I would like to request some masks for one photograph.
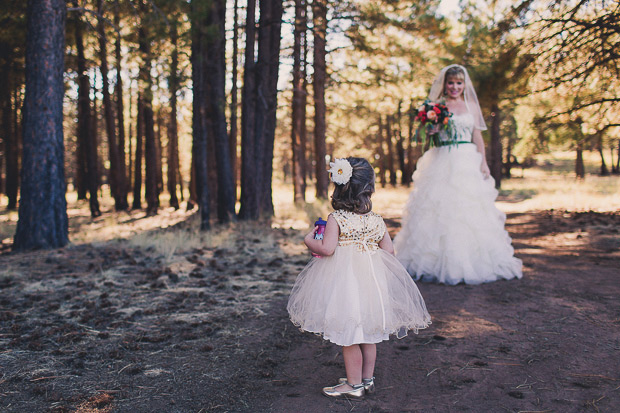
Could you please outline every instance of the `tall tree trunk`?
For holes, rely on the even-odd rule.
[[[583,144],[581,140],[577,143],[576,150],[576,154],[575,169],[576,177],[579,179],[583,179],[585,176],[585,169],[583,159]]]
[[[178,138],[177,99],[177,95],[179,88],[178,59],[178,31],[176,21],[171,21],[170,31],[172,47],[170,72],[169,79],[170,105],[170,114],[167,132],[168,141],[167,150],[167,185],[170,196],[170,204],[175,210],[179,208],[179,202],[177,196],[177,177],[179,173]]]
[[[132,209],[141,209],[142,179],[143,149],[144,133],[144,106],[142,92],[138,89],[137,104],[136,133],[136,138],[134,162],[134,174],[133,197]]]
[[[193,134],[192,157],[192,179],[201,216],[201,230],[206,230],[210,228],[210,216],[208,174],[208,156],[207,95],[207,76],[204,69],[206,56],[206,37],[204,21],[210,10],[205,3],[198,0],[192,0],[191,7],[192,42],[191,47],[192,78],[193,88],[193,115],[192,120]]]
[[[233,178],[233,189],[235,200],[237,199],[238,171],[239,172],[237,151],[238,125],[238,118],[237,114],[238,110],[238,87],[237,83],[238,77],[238,39],[239,35],[238,12],[238,0],[234,0],[233,31],[232,84],[231,93],[230,116],[230,128],[229,139],[230,155]]]
[[[396,173],[394,161],[393,136],[393,129],[392,131],[393,124],[393,120],[391,115],[386,117],[386,132],[387,154],[387,166],[389,171],[390,177],[390,185],[395,186],[397,181],[396,178]]]
[[[92,129],[92,117],[90,95],[90,83],[89,76],[85,73],[86,69],[83,42],[81,32],[80,23],[76,21],[77,68],[78,70],[78,120],[77,131],[76,170],[75,184],[77,193],[77,200],[86,200],[88,195],[88,186],[87,149],[88,145],[87,141],[94,132]],[[77,7],[77,1],[73,4]]]
[[[314,0],[312,5],[314,32],[314,70],[313,81],[315,116],[314,134],[315,146],[316,178],[316,198],[327,199],[328,181],[328,176],[326,166],[326,148],[325,144],[326,132],[326,110],[325,95],[326,73],[326,44],[327,22],[327,0]]]
[[[513,159],[515,159],[512,153],[512,148],[514,144],[513,141],[512,136],[509,136],[507,140],[506,151],[506,155],[505,162],[503,170],[504,168],[505,177],[509,180],[512,176],[511,170],[513,165]]]
[[[491,108],[492,114],[492,118],[490,132],[491,137],[490,152],[491,157],[490,168],[491,174],[495,181],[495,188],[501,188],[502,170],[502,156],[503,152],[501,138],[500,130],[502,113],[497,103],[494,103]]]
[[[90,96],[90,79],[86,72],[87,70],[83,41],[81,15],[77,13],[77,20],[75,23],[75,35],[77,54],[78,96],[78,150],[82,156],[78,158],[78,162],[84,162],[77,168],[84,167],[85,176],[85,186],[88,190],[91,216],[96,217],[101,215],[98,200],[98,164],[96,142],[92,127],[93,123]],[[78,3],[76,0],[73,5],[78,8]]]
[[[259,216],[260,211],[258,201],[258,185],[262,176],[256,173],[256,165],[259,154],[255,152],[255,136],[256,100],[255,87],[256,65],[254,60],[256,36],[255,22],[256,0],[248,0],[246,11],[246,37],[242,95],[241,143],[241,192],[239,218],[244,219],[256,220]]]
[[[597,136],[597,149],[599,153],[601,159],[600,176],[607,176],[609,175],[609,171],[606,164],[603,151],[603,133],[598,133]]]
[[[302,51],[301,46],[303,34],[306,30],[305,0],[295,0],[295,19],[294,34],[293,57],[293,88],[292,111],[292,123],[291,136],[293,168],[293,176],[294,198],[295,203],[303,203],[305,199],[305,150],[304,143],[302,139],[302,131],[305,120],[303,110],[303,106],[305,102],[303,86],[304,80],[302,77]]]
[[[6,193],[4,183],[2,179],[2,173],[3,159],[7,157],[7,147],[10,146],[10,141],[12,138],[13,132],[11,92],[11,67],[9,53],[4,47],[0,47],[0,55],[6,57],[0,69],[0,77],[3,81],[0,84],[0,152],[3,156],[0,156],[0,193]]]
[[[398,106],[397,113],[395,119],[395,126],[394,131],[396,138],[396,146],[397,156],[399,167],[401,174],[401,185],[406,184],[406,173],[407,168],[406,161],[407,161],[406,154],[406,150],[404,142],[404,137],[402,132],[402,128],[401,124],[402,120],[402,113],[401,111],[402,101],[399,101]]]
[[[208,123],[210,127],[209,133],[213,139],[215,163],[217,170],[217,206],[218,220],[223,223],[235,219],[235,192],[227,130],[226,118],[224,109],[226,104],[225,85],[225,46],[226,42],[225,27],[226,0],[214,0],[211,4],[211,11],[207,14],[206,25],[209,33],[206,39],[207,54],[204,67],[206,71],[208,108]]]
[[[127,190],[133,190],[133,186],[131,182],[133,174],[133,138],[132,134],[133,128],[132,122],[133,110],[133,91],[132,82],[130,79],[129,86],[129,108],[128,113],[129,117],[128,134],[128,147],[127,149],[128,153],[127,186]],[[135,130],[138,131],[137,118],[137,110],[136,112],[136,121]]]
[[[116,77],[116,108],[118,135],[118,143],[117,147],[118,157],[118,170],[117,179],[119,206],[124,210],[128,209],[127,195],[129,190],[127,168],[126,164],[125,143],[125,133],[124,110],[123,93],[122,70],[121,65],[122,61],[121,56],[121,39],[120,34],[117,34],[115,45]],[[120,19],[119,0],[115,0],[115,5],[114,26],[120,28]]]
[[[127,201],[120,187],[123,184],[121,175],[119,151],[118,147],[112,102],[109,91],[107,52],[107,38],[104,25],[105,23],[103,5],[103,0],[97,0],[98,20],[97,28],[99,44],[100,64],[100,68],[102,76],[102,88],[104,112],[106,131],[108,139],[108,152],[110,163],[110,167],[108,176],[110,191],[115,201],[115,209],[118,211],[128,209]]]
[[[273,158],[276,125],[277,97],[277,86],[279,71],[281,29],[283,6],[281,0],[260,0],[261,12],[260,23],[257,80],[258,91],[257,126],[257,134],[262,134],[262,145],[257,147],[257,152],[262,148],[262,164],[261,168],[263,175],[259,195],[259,203],[262,214],[272,216],[274,212],[272,192]],[[262,121],[262,132],[260,127]]]
[[[64,85],[63,81],[66,13],[66,3],[62,0],[30,0],[27,7],[26,78],[23,148],[22,183],[18,222],[14,242],[14,249],[21,250],[62,247],[68,243],[68,219],[66,209],[64,169],[63,118],[63,107]]]
[[[162,108],[160,107],[157,111],[156,117],[157,127],[155,135],[156,159],[156,180],[157,194],[158,198],[163,191],[163,159],[162,136],[162,132],[164,120],[163,117],[164,117]],[[157,200],[157,205],[159,208],[159,197]]]
[[[384,127],[383,122],[381,116],[379,118],[377,140],[376,144],[377,146],[377,153],[379,157],[379,179],[381,187],[385,187],[386,183],[386,172],[387,166],[386,157],[383,145],[384,138],[383,133]]]
[[[197,190],[196,173],[196,157],[194,152],[196,145],[192,145],[192,161],[190,167],[190,181],[188,187],[189,196],[188,201],[186,208],[189,210],[193,209],[196,204],[197,206],[198,200]]]
[[[13,105],[8,107],[11,112],[11,124],[8,128],[9,132],[5,137],[6,174],[5,187],[6,194],[8,198],[8,203],[7,208],[10,210],[15,210],[17,205],[19,182],[19,156],[20,120],[20,88],[14,88]]]
[[[147,203],[146,215],[156,215],[159,203],[157,187],[157,154],[155,133],[154,126],[154,115],[152,103],[153,97],[152,86],[153,82],[151,74],[151,48],[145,16],[147,11],[143,1],[140,2],[143,20],[138,31],[139,45],[142,61],[139,74],[140,78],[140,88],[142,95],[142,106],[144,129],[145,175],[145,196]]]
[[[97,84],[99,84],[97,78],[97,73],[96,69],[93,73],[93,79],[92,86],[93,92],[92,107],[91,120],[90,124],[92,141],[88,141],[85,145],[87,176],[87,184],[89,192],[94,191],[98,191],[102,183],[102,178],[101,174],[105,169],[98,156],[99,128],[99,118],[97,92]],[[88,177],[91,172],[94,177],[95,178],[91,180],[95,183],[91,185]],[[94,186],[94,190],[90,188]],[[90,167],[91,164],[95,166]]]
[[[620,173],[620,139],[618,139],[618,156],[616,156],[616,173]]]
[[[312,163],[313,155],[312,145],[308,145],[307,132],[307,111],[308,89],[308,81],[307,72],[309,47],[308,42],[308,5],[307,0],[302,0],[304,19],[304,31],[302,32],[303,52],[303,56],[301,69],[302,85],[302,90],[300,114],[301,120],[300,141],[303,152],[304,161],[303,165],[303,183],[304,199],[307,186],[307,179],[312,179]]]
[[[410,107],[407,113],[407,139],[405,153],[406,151],[406,169],[403,173],[402,183],[407,186],[410,186],[412,179],[412,175],[415,168],[417,159],[416,155],[417,145],[414,145],[414,117],[415,119],[414,111],[413,102],[411,102]]]

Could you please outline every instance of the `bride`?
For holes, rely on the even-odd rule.
[[[436,104],[442,97],[452,115],[454,136],[449,137],[445,131],[441,131],[439,144],[425,153],[419,160],[413,178],[414,186],[404,210],[402,228],[395,238],[394,243],[397,256],[415,280],[430,281],[454,285],[459,283],[474,284],[522,277],[522,261],[515,258],[510,236],[504,228],[506,215],[493,205],[498,193],[490,176],[481,131],[487,129],[472,82],[465,68],[459,65],[451,65],[442,69],[433,82],[428,99]]]

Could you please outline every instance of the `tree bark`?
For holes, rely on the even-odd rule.
[[[501,188],[502,170],[502,155],[503,153],[500,130],[502,113],[496,102],[491,106],[492,118],[490,132],[491,137],[490,148],[491,161],[490,164],[490,172],[495,181],[495,188]]]
[[[379,179],[381,187],[385,187],[386,183],[386,158],[383,145],[383,128],[384,130],[383,121],[380,115],[378,124],[377,143],[376,141],[377,149],[377,153],[379,157]]]
[[[394,161],[394,157],[393,128],[393,119],[391,115],[386,117],[386,132],[387,154],[387,164],[390,176],[390,183],[392,186],[396,186],[397,180],[396,171]]]
[[[191,46],[192,52],[191,56],[193,91],[193,113],[192,120],[193,134],[192,157],[192,185],[195,185],[195,194],[199,207],[201,219],[201,230],[206,230],[210,228],[210,216],[208,174],[208,156],[207,147],[208,143],[207,106],[207,80],[204,68],[206,56],[205,50],[206,44],[203,21],[210,11],[202,1],[192,0],[191,7],[192,42]]]
[[[325,143],[326,133],[326,111],[325,94],[326,72],[326,44],[327,22],[327,0],[314,0],[312,4],[314,31],[314,68],[313,83],[315,114],[314,136],[315,142],[316,182],[316,198],[327,199],[328,181],[328,175],[326,165],[326,147]]]
[[[412,101],[410,107],[407,113],[407,142],[405,151],[406,153],[406,169],[403,173],[403,177],[402,181],[403,185],[409,186],[412,182],[412,175],[415,168],[417,159],[416,154],[417,145],[414,145],[414,110],[413,103]]]
[[[597,148],[601,159],[600,176],[608,176],[609,174],[609,170],[608,170],[604,156],[603,147],[603,133],[598,133],[597,140]]]
[[[75,37],[77,53],[78,97],[78,162],[83,163],[77,168],[84,168],[85,185],[83,189],[87,189],[89,196],[89,204],[92,217],[97,217],[101,215],[98,199],[99,178],[98,171],[98,161],[96,140],[93,128],[93,121],[90,97],[90,80],[87,72],[83,41],[81,15],[77,13],[77,18],[75,24]],[[78,2],[76,1],[73,6],[78,7]],[[78,169],[78,176],[81,174]]]
[[[142,179],[143,150],[144,130],[144,108],[142,93],[138,89],[137,104],[136,133],[135,153],[134,160],[134,176],[132,209],[141,209]]]
[[[154,126],[154,113],[152,103],[153,98],[151,68],[151,48],[145,16],[146,12],[146,7],[141,0],[142,21],[138,31],[139,45],[142,61],[139,73],[140,81],[140,88],[142,95],[142,106],[144,130],[145,174],[145,196],[147,203],[146,215],[156,215],[158,210],[159,202],[157,186],[157,153]]]
[[[160,106],[157,111],[156,117],[156,121],[157,127],[155,135],[155,141],[156,157],[155,155],[156,163],[156,178],[157,200],[157,206],[160,207],[159,200],[159,196],[163,191],[163,157],[162,136],[162,132],[164,121],[164,116],[163,111]]]
[[[133,110],[133,91],[132,82],[130,79],[129,86],[129,97],[128,95],[129,103],[128,113],[129,117],[128,122],[128,137],[127,141],[128,145],[127,151],[128,151],[127,188],[127,191],[133,190],[132,180],[133,172],[133,138],[132,134],[133,128],[132,122]],[[138,131],[137,118],[137,109],[136,111],[136,118],[135,130]],[[137,107],[137,100],[136,105]]]
[[[177,95],[179,88],[178,61],[178,34],[177,23],[171,20],[170,34],[172,46],[171,61],[169,80],[170,104],[170,113],[167,131],[168,142],[167,149],[167,185],[170,196],[170,204],[175,210],[179,208],[179,202],[177,196],[177,178],[179,171],[178,138],[177,99]]]
[[[256,66],[254,58],[256,37],[255,18],[256,0],[248,0],[246,11],[246,37],[242,96],[241,143],[241,192],[239,218],[253,220],[258,219],[260,212],[258,201],[258,186],[261,176],[255,172],[258,155],[255,151],[255,136],[254,129],[256,114],[255,74]]]
[[[618,139],[618,154],[616,157],[616,173],[620,173],[620,139]]]
[[[271,187],[273,152],[276,121],[277,97],[277,86],[279,59],[281,21],[283,12],[281,0],[260,0],[260,25],[258,45],[258,61],[254,64],[255,36],[255,1],[251,0],[248,4],[247,13],[246,45],[244,79],[242,94],[242,181],[240,219],[258,219],[261,215],[273,215],[273,207]]]
[[[258,104],[257,113],[257,134],[262,134],[262,163],[261,168],[263,175],[259,195],[259,203],[262,214],[270,216],[274,214],[272,195],[273,158],[276,125],[277,99],[277,86],[279,71],[281,32],[281,27],[283,11],[283,6],[281,0],[260,0],[261,10],[259,40],[257,80],[258,92],[257,100]],[[260,151],[261,146],[257,146],[257,152]],[[262,121],[262,133],[259,128]]]
[[[208,95],[208,123],[210,127],[209,133],[213,141],[215,160],[217,171],[217,206],[218,220],[223,223],[235,219],[235,192],[227,130],[226,117],[224,109],[226,104],[225,85],[225,70],[226,66],[225,53],[226,41],[225,28],[226,0],[214,0],[211,4],[211,10],[207,15],[206,26],[209,30],[206,40],[207,57],[205,65]]]
[[[62,247],[68,243],[68,220],[66,208],[64,170],[63,107],[64,85],[63,81],[66,13],[66,3],[62,0],[30,0],[27,7],[26,79],[26,92],[24,104],[24,112],[22,183],[18,222],[14,242],[14,250],[24,250]]]
[[[122,61],[121,56],[121,38],[119,33],[116,38],[115,45],[116,77],[116,112],[117,118],[118,140],[117,150],[118,156],[118,170],[117,179],[119,206],[124,210],[128,209],[127,195],[129,190],[127,164],[126,166],[125,139],[124,104],[123,99],[123,93],[122,70],[121,65]],[[120,19],[119,0],[115,0],[115,8],[114,23],[117,28],[120,27]]]
[[[305,202],[305,150],[304,143],[302,139],[303,125],[305,122],[305,115],[303,106],[305,103],[303,86],[304,82],[302,75],[302,54],[301,46],[303,34],[306,30],[305,0],[295,0],[295,20],[294,33],[293,56],[293,87],[292,110],[292,126],[291,133],[293,172],[294,202],[299,204]]]
[[[120,166],[120,160],[112,102],[109,91],[107,52],[107,38],[104,25],[105,23],[104,19],[103,0],[97,0],[98,20],[97,28],[99,45],[100,64],[100,68],[102,76],[102,88],[104,112],[106,131],[108,139],[108,152],[110,163],[110,167],[108,176],[110,191],[115,201],[115,208],[117,211],[126,210],[128,207],[126,198],[120,185],[123,185]]]
[[[88,76],[85,72],[86,68],[80,14],[76,14],[75,29],[77,56],[78,92],[78,118],[77,133],[76,168],[75,184],[78,200],[86,200],[88,195],[88,189],[87,178],[88,174],[87,165],[87,140],[92,132],[91,127],[90,81]],[[74,1],[74,7],[79,7],[79,3]]]
[[[0,84],[0,152],[3,156],[0,156],[0,193],[6,193],[4,183],[2,179],[2,160],[7,157],[7,148],[10,147],[13,133],[11,90],[11,64],[8,50],[4,47],[0,47],[0,55],[4,58],[0,70],[0,77],[3,81]]]
[[[17,204],[19,184],[19,158],[20,118],[20,98],[20,92],[18,88],[14,89],[13,106],[9,106],[12,125],[9,125],[7,129],[11,132],[6,135],[5,140],[6,172],[5,189],[8,200],[7,210],[16,210]]]
[[[396,137],[396,149],[399,168],[401,175],[401,185],[406,184],[406,171],[407,167],[406,162],[407,161],[406,154],[406,149],[404,143],[404,139],[401,126],[402,116],[401,107],[403,102],[399,100],[397,112],[395,119],[395,124],[394,133]]]
[[[307,111],[308,89],[308,81],[307,72],[309,47],[308,42],[308,7],[307,0],[303,0],[304,28],[302,33],[303,49],[303,58],[301,67],[302,89],[300,114],[301,120],[300,141],[304,156],[303,171],[303,181],[304,195],[307,188],[307,179],[312,179],[313,175],[312,170],[312,164],[313,154],[312,145],[308,145],[307,132]]]
[[[583,144],[580,140],[577,144],[576,149],[576,156],[575,169],[576,177],[579,179],[583,179],[585,176],[585,169],[583,159]]]
[[[233,178],[233,189],[235,200],[237,199],[237,189],[239,172],[237,151],[238,129],[238,118],[237,114],[238,110],[238,87],[237,83],[238,77],[238,39],[239,35],[238,12],[238,0],[234,0],[233,31],[232,84],[231,93],[230,116],[230,128],[229,139],[230,155]]]

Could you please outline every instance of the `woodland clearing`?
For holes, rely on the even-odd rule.
[[[329,211],[328,206],[311,199],[305,208],[293,208],[291,191],[279,185],[275,192],[276,216],[270,224],[238,222],[200,234],[198,220],[191,212],[163,209],[158,216],[145,218],[143,212],[113,213],[111,203],[102,217],[90,219],[87,203],[69,201],[71,246],[58,250],[12,253],[9,247],[17,213],[2,212],[0,271],[0,410],[8,412],[296,412],[400,411],[415,412],[612,412],[620,410],[620,200],[617,177],[604,178],[590,175],[581,183],[541,166],[524,171],[524,177],[505,181],[497,205],[508,214],[507,225],[518,257],[524,261],[524,279],[475,286],[418,284],[433,318],[431,327],[401,340],[393,339],[378,346],[377,392],[360,401],[330,400],[321,395],[320,387],[333,384],[345,372],[339,348],[311,334],[299,332],[288,320],[285,308],[290,287],[310,257],[301,241],[310,221]],[[398,230],[400,213],[409,188],[377,188],[374,209],[385,217],[393,237]]]

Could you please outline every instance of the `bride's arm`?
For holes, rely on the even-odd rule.
[[[481,133],[479,129],[474,129],[473,136],[473,142],[482,156],[482,160],[480,168],[484,178],[488,178],[490,175],[490,171],[486,160],[484,140],[483,139]]]

